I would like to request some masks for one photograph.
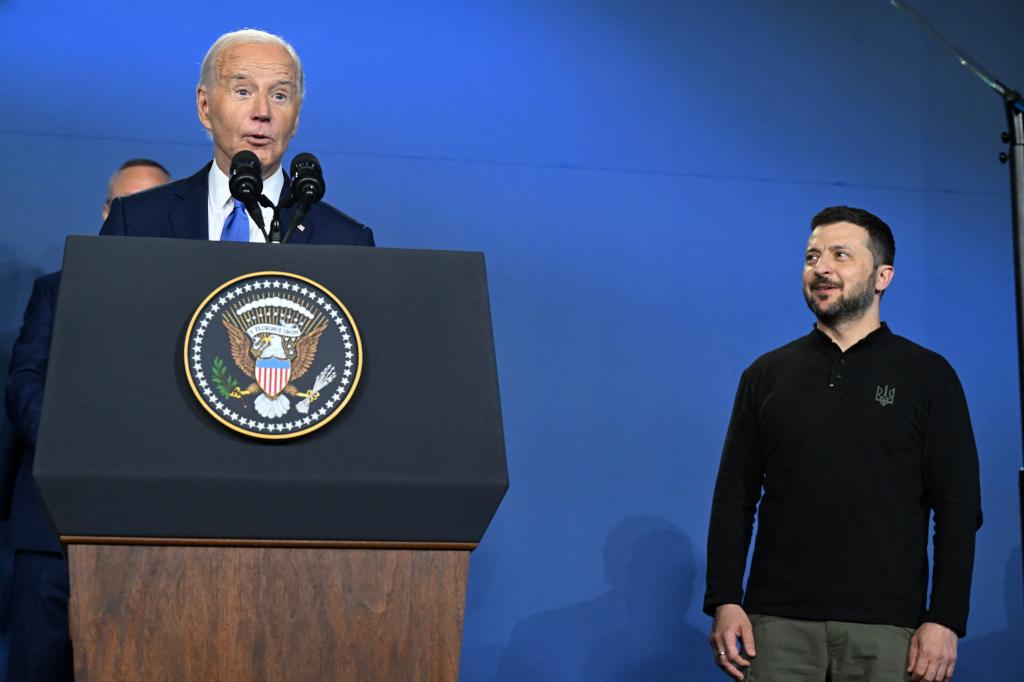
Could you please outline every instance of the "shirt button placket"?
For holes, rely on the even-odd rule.
[[[829,384],[829,388],[836,388],[843,378],[843,369],[846,363],[845,359],[839,358],[832,366]]]

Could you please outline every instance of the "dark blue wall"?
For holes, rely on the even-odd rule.
[[[0,117],[0,213],[0,364],[6,361],[33,275],[58,267],[65,234],[96,232],[108,174],[126,157],[153,156],[182,177],[210,159],[209,144],[196,119],[193,93],[202,54],[219,33],[249,24],[283,34],[298,48],[307,69],[308,94],[293,151],[312,150],[327,166],[328,200],[374,226],[380,246],[481,250],[487,254],[512,487],[472,563],[463,657],[465,680],[716,679],[704,638],[709,622],[699,611],[711,490],[736,380],[753,357],[809,330],[812,321],[798,290],[809,216],[827,204],[863,205],[890,221],[898,237],[897,276],[882,311],[894,330],[942,353],[957,367],[968,394],[982,459],[986,525],[980,533],[969,630],[958,677],[1011,680],[1023,642],[1016,481],[1021,449],[1013,317],[1013,280],[1007,170],[996,162],[1003,119],[1000,101],[907,18],[883,0],[761,2],[552,0],[353,3],[155,3],[0,0],[0,52],[6,104]],[[1017,0],[920,0],[921,9],[991,70],[1024,87],[1024,5]]]

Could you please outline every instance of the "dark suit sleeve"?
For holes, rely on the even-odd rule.
[[[371,228],[364,226],[358,235],[354,244],[354,245],[371,246],[375,246],[374,236]]]
[[[320,202],[312,206],[304,222],[306,228],[293,230],[290,239],[292,243],[374,246],[375,241],[372,229],[325,202]],[[294,209],[286,209],[282,213],[282,223],[290,223],[294,217]]]
[[[38,432],[45,379],[60,276],[53,274],[37,279],[25,312],[23,326],[13,348],[5,400],[8,415],[17,436],[30,447],[34,449]]]
[[[9,422],[6,415],[0,415],[0,521],[7,520],[9,517],[18,470],[20,466],[20,450],[19,443]]]
[[[100,230],[100,235],[113,235],[122,236],[126,235],[126,223],[124,209],[124,204],[121,197],[117,197],[111,203],[110,210],[108,216]]]

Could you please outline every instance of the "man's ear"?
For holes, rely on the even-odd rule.
[[[207,90],[205,86],[199,85],[196,90],[197,112],[199,119],[204,128],[211,131],[212,127],[209,118],[209,99]]]
[[[876,268],[875,279],[875,291],[879,293],[885,291],[892,281],[894,276],[894,267],[891,265],[883,265]]]

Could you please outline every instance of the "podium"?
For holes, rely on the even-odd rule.
[[[35,476],[44,502],[67,549],[71,576],[70,622],[77,680],[457,680],[469,552],[478,544],[508,486],[486,278],[481,253],[295,245],[278,246],[138,238],[72,237],[67,242],[36,455]],[[344,304],[361,338],[361,375],[343,410],[321,428],[287,441],[255,438],[227,427],[204,408],[185,375],[185,341],[193,315],[210,294],[231,280],[256,272],[290,273],[324,287]]]

